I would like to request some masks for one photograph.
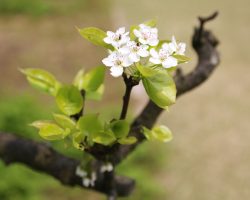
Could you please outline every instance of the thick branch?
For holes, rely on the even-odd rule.
[[[79,164],[79,161],[65,156],[57,152],[47,145],[43,143],[41,143],[34,141],[20,138],[11,134],[0,133],[0,157],[7,165],[14,163],[20,163],[24,164],[33,169],[47,174],[55,178],[65,185],[72,186],[78,186],[83,187],[81,178],[75,175],[76,168]],[[134,181],[128,178],[124,177],[116,176],[115,180],[118,196],[128,196],[132,191],[134,187]],[[89,188],[108,195],[109,192],[102,177],[99,176],[94,187]]]

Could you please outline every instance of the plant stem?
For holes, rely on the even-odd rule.
[[[125,93],[123,97],[123,103],[122,110],[120,116],[120,118],[121,120],[126,118],[128,108],[129,104],[130,97],[132,89],[134,86],[139,84],[139,81],[132,78],[134,77],[130,76],[129,78],[125,75],[127,74],[123,74],[123,78],[126,86]]]

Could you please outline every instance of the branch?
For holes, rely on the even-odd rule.
[[[83,188],[82,179],[75,175],[76,168],[80,163],[79,161],[65,156],[57,152],[47,145],[46,144],[26,139],[23,139],[11,134],[1,133],[0,131],[0,158],[8,165],[14,163],[20,163],[24,164],[33,169],[47,174],[54,177],[58,180],[63,184],[69,186],[79,186]],[[118,196],[128,196],[132,191],[135,185],[134,181],[126,177],[116,176],[115,178],[115,182]],[[105,185],[105,181],[102,176],[99,175],[94,187],[90,187],[88,188],[108,195],[109,191]]]
[[[192,40],[192,45],[198,56],[198,62],[196,66],[193,71],[186,75],[183,75],[181,69],[178,69],[176,74],[174,78],[176,84],[177,92],[177,97],[178,97],[189,91],[190,91],[197,87],[206,81],[210,77],[212,73],[218,65],[220,59],[219,54],[216,48],[219,42],[211,32],[204,29],[205,23],[209,21],[214,19],[219,14],[216,12],[210,16],[206,17],[199,17],[200,25],[194,29],[194,34]],[[160,115],[162,113],[163,109],[159,107],[150,100],[140,115],[136,118],[131,127],[130,134],[131,136],[135,136],[138,140],[138,142],[132,145],[126,146],[119,146],[118,150],[115,151],[115,155],[113,155],[113,162],[117,164],[119,163],[141,143],[145,140],[144,136],[141,132],[141,126],[145,126],[150,129],[151,129]]]

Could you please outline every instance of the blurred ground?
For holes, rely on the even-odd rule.
[[[104,0],[102,1],[88,1],[82,11],[74,11],[69,14],[47,14],[37,17],[20,14],[16,15],[5,15],[0,17],[0,68],[1,72],[0,89],[8,93],[21,93],[28,90],[26,81],[16,69],[20,67],[42,67],[59,74],[61,80],[70,81],[79,67],[89,67],[98,65],[105,54],[102,48],[95,47],[82,39],[78,34],[75,27],[95,26],[105,29],[114,29],[121,25],[137,24],[151,18],[158,17],[160,36],[170,38],[173,33],[177,39],[188,43],[189,54],[192,60],[188,65],[183,66],[187,72],[192,69],[196,61],[195,55],[191,49],[190,40],[197,15],[207,15],[217,9],[220,13],[220,18],[208,25],[218,37],[221,43],[219,47],[222,62],[211,78],[199,88],[180,98],[168,113],[163,114],[160,121],[168,125],[174,132],[174,140],[166,146],[166,158],[160,157],[167,160],[166,165],[156,173],[159,180],[159,187],[165,190],[165,195],[156,199],[189,200],[221,200],[250,199],[250,193],[249,189],[250,183],[250,153],[248,149],[250,138],[249,116],[250,108],[248,91],[250,91],[249,66],[250,61],[248,39],[250,30],[249,21],[250,17],[249,10],[250,3],[246,0],[230,1],[223,0],[219,1],[191,0],[186,1],[144,0],[133,1],[129,0],[111,1]],[[103,105],[111,105],[119,100],[122,93],[122,87],[118,80],[114,80],[107,76],[107,89]],[[133,104],[135,108],[147,98],[136,98],[137,104]]]

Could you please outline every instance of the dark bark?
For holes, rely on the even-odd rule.
[[[33,169],[50,175],[54,177],[62,183],[69,186],[78,186],[83,187],[81,179],[77,176],[75,174],[76,167],[79,165],[79,161],[65,156],[57,152],[47,145],[42,143],[20,138],[6,133],[0,133],[0,157],[6,164],[17,163],[22,163]],[[216,67],[219,63],[219,55],[217,49],[218,41],[211,32],[204,29],[205,23],[213,19],[218,15],[215,12],[214,14],[206,18],[199,17],[200,25],[195,29],[192,41],[192,45],[198,56],[198,62],[193,71],[188,74],[184,75],[180,69],[178,69],[174,78],[177,90],[177,98],[187,92],[192,90],[202,84],[209,78]],[[118,164],[139,145],[146,139],[141,132],[141,127],[144,126],[151,129],[163,110],[156,105],[150,100],[142,112],[132,123],[129,135],[134,136],[138,139],[137,143],[130,145],[121,145],[117,144],[111,147],[106,147],[98,144],[87,150],[87,152],[93,155],[97,160],[97,166],[99,161],[105,161],[108,156],[113,164]],[[107,186],[107,181],[104,174],[99,174],[99,175],[94,187],[89,188],[106,194],[110,199],[114,199],[118,196],[128,196],[134,188],[135,182],[129,178],[112,175],[111,186]],[[124,100],[123,110],[121,114],[121,119],[125,119],[129,101],[128,102],[131,89],[129,88],[125,95]],[[115,191],[112,191],[114,187],[112,186],[115,185]]]

